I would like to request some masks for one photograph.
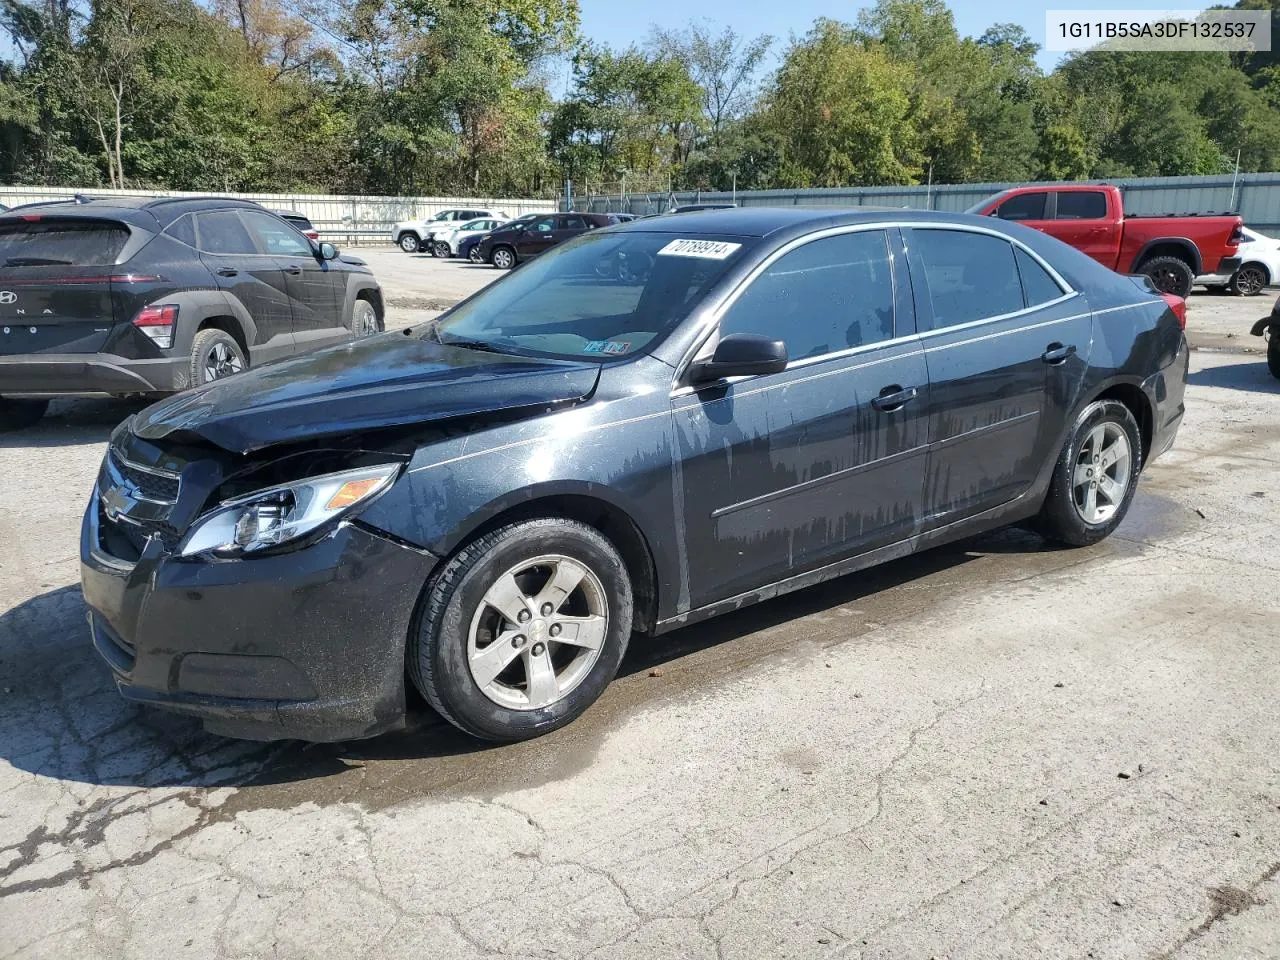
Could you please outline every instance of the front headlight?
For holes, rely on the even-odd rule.
[[[210,552],[219,557],[236,557],[256,552],[303,537],[375,497],[393,483],[401,468],[401,464],[389,464],[334,473],[267,488],[246,496],[224,502],[215,510],[196,521],[179,548],[179,555],[188,556]]]

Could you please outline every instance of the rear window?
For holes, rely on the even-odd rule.
[[[83,265],[102,265],[115,263],[129,236],[129,230],[121,223],[97,220],[68,221],[60,220],[0,224],[0,266]]]

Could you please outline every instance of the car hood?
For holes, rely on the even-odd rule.
[[[249,371],[163,400],[137,415],[132,432],[146,440],[196,437],[240,455],[279,443],[300,441],[370,429],[436,422],[454,418],[521,411],[532,414],[553,406],[583,401],[594,392],[601,368],[598,363],[539,359],[484,352],[391,333],[332,347]]]

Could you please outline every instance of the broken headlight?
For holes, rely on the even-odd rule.
[[[217,557],[230,558],[254,553],[302,538],[376,497],[393,483],[401,468],[401,464],[386,464],[324,475],[271,487],[225,502],[195,522],[177,551],[182,556],[210,553]]]

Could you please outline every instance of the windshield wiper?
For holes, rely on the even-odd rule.
[[[3,265],[8,267],[17,266],[71,265],[72,261],[60,259],[35,257],[13,257],[7,259]]]
[[[461,347],[467,349],[498,354],[503,354],[507,352],[488,342],[476,339],[457,337],[451,337],[447,340],[441,339],[438,328],[435,332],[437,341],[445,345]]]

